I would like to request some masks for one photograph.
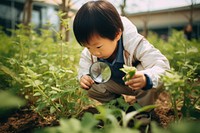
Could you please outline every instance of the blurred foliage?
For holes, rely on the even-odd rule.
[[[199,63],[200,55],[200,41],[198,40],[194,40],[190,41],[186,40],[182,31],[177,31],[173,30],[172,32],[172,36],[169,37],[167,42],[159,38],[155,35],[153,35],[149,38],[150,42],[156,46],[169,60],[171,66],[171,70],[168,71],[162,78],[164,83],[165,89],[170,95],[172,107],[175,113],[176,122],[177,121],[183,118],[194,119],[194,118],[199,119],[200,119],[200,81],[199,83],[200,75],[200,61]],[[178,116],[178,111],[180,111],[182,115],[182,117]]]
[[[179,123],[171,123],[167,129],[164,129],[160,127],[154,122],[151,124],[152,132],[153,133],[162,133],[160,132],[165,133],[199,133],[199,131],[198,127],[200,123],[200,121],[193,121],[183,120]]]
[[[0,109],[6,108],[19,107],[25,105],[25,101],[20,98],[9,92],[4,91],[0,91],[0,101],[4,101],[0,103]],[[6,98],[10,97],[9,98],[9,99]],[[3,100],[6,99],[8,100]]]
[[[67,117],[71,116],[76,115],[82,110],[83,106],[90,101],[85,97],[85,92],[80,89],[76,76],[77,76],[77,67],[79,60],[79,55],[81,51],[81,47],[76,44],[74,39],[70,42],[65,42],[60,39],[61,33],[55,31],[49,23],[45,29],[41,29],[39,34],[34,31],[33,25],[29,25],[28,29],[22,25],[18,25],[18,29],[14,31],[11,37],[6,35],[2,32],[0,32],[0,41],[2,45],[0,47],[0,83],[1,81],[0,89],[5,90],[11,90],[25,97],[28,101],[34,110],[42,115],[46,115],[49,113],[53,114],[59,117],[63,116]]]
[[[138,113],[156,107],[149,105],[151,106],[146,106],[141,108],[138,110],[127,113],[126,113],[120,108],[108,108],[108,106],[97,106],[99,113],[95,114],[88,113],[84,113],[84,115],[80,120],[75,118],[65,119],[60,119],[60,125],[55,127],[48,127],[41,129],[39,129],[35,130],[35,133],[63,133],[67,132],[74,133],[122,133],[120,132],[127,133],[139,133],[141,132],[138,128],[137,124],[135,122],[134,126],[127,125],[133,118]],[[194,121],[182,120],[181,122],[177,123],[171,123],[168,128],[164,129],[157,125],[158,123],[154,122],[150,123],[152,124],[146,127],[142,127],[146,130],[142,132],[148,133],[149,131],[153,133],[197,133],[199,132],[198,127],[200,123],[200,121]],[[114,100],[113,99],[112,103],[116,103],[118,101]]]
[[[134,118],[134,116],[141,112],[147,111],[147,110],[155,108],[155,105],[151,105],[139,108],[138,110],[132,111],[128,113],[125,112],[123,107],[130,106],[128,103],[124,103],[127,104],[125,106],[117,102],[122,102],[122,97],[121,97],[111,101],[110,103],[103,105],[97,106],[97,109],[99,113],[95,114],[88,113],[84,113],[83,117],[80,120],[75,118],[65,119],[60,119],[60,125],[56,127],[50,127],[39,130],[36,130],[36,133],[54,133],[52,132],[59,133],[65,133],[66,131],[70,131],[70,133],[122,133],[120,132],[129,133],[139,133],[138,127],[140,126],[140,122],[136,122],[136,124],[131,126],[128,129],[128,123],[132,121]],[[116,103],[118,103],[117,107]]]
[[[63,117],[68,118],[73,116],[76,117],[83,109],[86,105],[91,104],[84,91],[79,88],[79,84],[76,77],[77,75],[78,64],[82,48],[78,45],[73,37],[69,42],[62,41],[62,35],[60,32],[56,32],[51,24],[47,24],[44,29],[40,29],[40,34],[36,33],[32,24],[28,28],[22,25],[18,25],[18,29],[12,32],[12,36],[8,36],[0,29],[0,90],[4,90],[12,92],[18,96],[25,98],[33,110],[44,116],[50,114],[57,116],[58,118]],[[185,39],[182,32],[173,31],[171,36],[165,41],[153,34],[147,39],[156,47],[169,59],[171,67],[173,68],[168,74],[166,78],[166,87],[170,92],[173,99],[172,104],[175,110],[178,109],[176,105],[177,101],[181,103],[183,116],[188,116],[193,117],[191,111],[195,108],[199,108],[199,85],[196,79],[198,79],[200,72],[199,63],[200,55],[199,53],[200,49],[199,40],[195,40],[189,41]],[[135,128],[127,128],[127,124],[137,112],[132,112],[128,115],[121,110],[127,110],[129,106],[125,105],[123,101],[119,100],[118,103],[121,103],[123,109],[117,110],[112,106],[112,102],[106,106],[114,109],[100,108],[102,107],[97,108],[100,113],[96,115],[87,114],[80,120],[75,118],[67,119],[60,119],[60,126],[44,129],[44,132],[60,132],[71,131],[72,133],[81,132],[83,133],[98,132],[114,133],[121,132],[127,133],[132,132],[138,133],[139,131]],[[180,127],[185,126],[182,122],[173,125],[166,130],[160,128],[152,123],[152,129],[154,133],[161,132],[182,132]],[[7,106],[21,107],[24,104],[17,97],[11,98],[10,94],[4,93],[0,93],[0,97],[8,101]],[[193,128],[195,128],[196,124],[191,122],[186,130],[193,132]],[[104,128],[96,127],[101,120],[107,125]],[[122,118],[121,123],[118,123],[118,117]],[[0,107],[4,108],[3,103]],[[144,111],[142,108],[140,111]]]
[[[0,118],[4,117],[5,115],[9,114],[12,109],[18,109],[26,104],[25,100],[17,96],[11,92],[5,91],[0,91],[0,102],[1,100],[0,105]]]
[[[198,40],[194,39],[190,41],[185,38],[183,31],[180,31],[172,30],[172,32],[170,36],[165,40],[160,37],[156,34],[152,32],[149,34],[148,39],[150,43],[151,43],[163,53],[168,59],[170,63],[170,66],[174,68],[177,72],[178,71],[181,69],[182,69],[182,65],[179,63],[187,62],[192,66],[198,66],[195,71],[197,78],[200,74],[200,67],[198,63],[199,63],[200,55],[200,40]]]

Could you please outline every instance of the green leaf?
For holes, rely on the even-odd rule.
[[[98,122],[91,113],[85,113],[83,117],[82,118],[81,123],[83,128],[84,127],[90,129],[91,129],[98,124]]]
[[[40,92],[36,92],[36,94],[35,92],[33,96],[41,96],[41,93]]]
[[[50,87],[53,89],[51,90],[54,90],[58,92],[61,92],[62,90],[56,87],[52,87],[54,86]]]
[[[4,66],[0,63],[0,70],[14,79],[18,82],[21,83],[20,79],[17,77],[16,73],[15,73],[10,69],[8,67]]]
[[[1,100],[0,105],[0,109],[5,108],[14,108],[19,107],[25,105],[25,100],[24,100],[19,97],[16,97],[18,96],[12,94],[12,93],[5,91],[0,91],[0,102]]]
[[[63,119],[60,120],[60,123],[62,128],[60,128],[60,131],[63,133],[67,132],[65,131],[70,131],[72,133],[80,133],[82,129],[80,121],[74,118],[72,118],[68,120],[67,121]]]
[[[119,69],[124,72],[126,75],[124,76],[124,80],[125,82],[129,80],[134,76],[136,72],[136,68],[132,66],[123,65],[123,66],[124,67]]]
[[[56,111],[55,107],[51,106],[50,108],[50,112],[52,115],[55,111],[56,113]]]
[[[35,80],[33,84],[33,87],[38,87],[38,86],[43,84],[43,82],[39,80]]]

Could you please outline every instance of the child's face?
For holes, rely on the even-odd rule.
[[[107,38],[103,38],[98,35],[96,35],[92,36],[89,42],[89,44],[85,45],[87,47],[91,54],[99,58],[106,59],[110,57],[112,55],[116,48],[118,40],[119,40],[121,36],[121,32],[117,34],[114,40],[111,40]]]

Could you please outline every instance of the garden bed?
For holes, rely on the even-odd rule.
[[[14,31],[12,37],[8,36],[0,31],[1,41],[3,45],[0,48],[1,56],[0,67],[0,90],[7,90],[23,97],[31,103],[17,111],[13,111],[6,116],[0,116],[0,133],[9,133],[13,132],[17,133],[34,132],[35,129],[42,129],[45,127],[54,127],[60,124],[62,128],[62,122],[58,117],[65,116],[65,118],[69,118],[71,116],[77,116],[81,111],[82,116],[86,112],[94,113],[98,110],[92,107],[89,107],[82,112],[82,109],[91,104],[84,91],[80,88],[76,78],[77,74],[77,67],[80,56],[80,52],[83,49],[73,41],[69,42],[62,41],[60,37],[60,33],[54,38],[52,38],[53,31],[42,29],[40,35],[36,33],[32,28],[27,34],[27,27],[20,26],[18,30]],[[187,119],[187,125],[183,126],[185,130],[189,123],[188,120],[200,120],[200,97],[199,80],[198,80],[200,73],[199,54],[199,40],[187,41],[182,32],[173,31],[171,36],[169,36],[168,41],[161,40],[159,36],[149,35],[148,40],[168,58],[172,69],[168,72],[166,77],[164,77],[165,89],[170,95],[171,97],[170,101],[168,93],[161,93],[156,103],[158,106],[153,114],[152,118],[158,125],[168,131],[169,124],[175,122]],[[1,100],[1,108],[3,111],[6,106],[3,101],[7,101],[11,102],[12,107],[22,107],[18,100],[13,100],[10,95],[1,94],[5,97],[0,96]],[[80,129],[86,126],[79,121],[74,119],[70,121],[66,120],[63,123],[66,126],[65,122],[69,123],[73,125],[74,121],[81,125]],[[197,129],[199,125],[195,128],[193,125],[189,128],[189,132],[194,133],[196,132],[191,129]],[[89,125],[89,129],[93,133],[94,124]],[[119,127],[114,126],[111,128],[117,130]],[[39,111],[40,115],[31,110]],[[195,125],[200,123],[195,121]],[[94,130],[98,132],[100,129]],[[191,111],[197,111],[198,111],[194,113]],[[69,131],[71,128],[70,124]],[[76,123],[74,129],[77,125]],[[110,131],[111,129],[106,129]]]
[[[11,114],[6,118],[0,120],[0,132],[3,133],[30,133],[34,131],[34,129],[42,128],[51,126],[55,126],[59,125],[59,123],[57,119],[54,116],[50,115],[43,117],[42,117],[38,114],[30,110],[28,106],[25,107]],[[153,121],[156,121],[161,127],[166,128],[170,122],[172,122],[174,119],[173,112],[170,108],[169,101],[169,97],[167,93],[161,93],[157,101],[156,102],[157,105],[159,105],[155,110],[155,111],[152,116]],[[95,109],[92,107],[87,107],[89,108],[85,109],[83,113],[85,112],[96,113],[96,109]]]

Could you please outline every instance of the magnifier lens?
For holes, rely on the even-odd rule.
[[[110,78],[111,76],[111,72],[110,68],[106,63],[100,62],[96,62],[92,64],[89,71],[92,78],[95,82],[99,83],[103,83],[107,82]]]

